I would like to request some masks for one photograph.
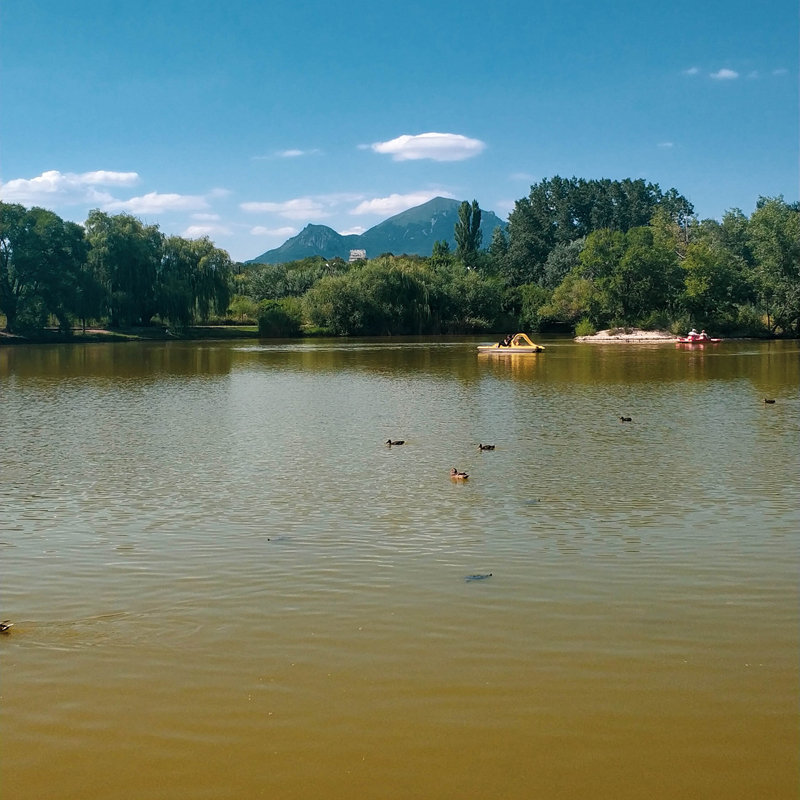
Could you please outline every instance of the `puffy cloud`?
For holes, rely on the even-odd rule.
[[[665,141],[657,144],[657,147],[662,148],[670,148],[674,147],[673,142]]]
[[[404,135],[388,141],[371,144],[371,149],[379,153],[390,154],[394,161],[429,159],[444,162],[464,160],[476,156],[482,152],[486,146],[484,142],[458,134],[430,132],[416,135]]]
[[[191,215],[192,219],[200,221],[216,221],[220,220],[220,215],[213,213],[196,213]]]
[[[208,204],[204,196],[183,195],[172,193],[165,193],[151,192],[142,196],[132,198],[128,200],[114,200],[105,204],[104,209],[110,211],[125,211],[135,214],[155,214],[170,211],[190,210],[207,208]]]
[[[339,231],[340,235],[359,235],[365,232],[367,229],[362,226],[354,226],[346,230]]]
[[[0,193],[4,201],[28,204],[67,205],[98,203],[104,203],[114,200],[110,194],[94,187],[113,186],[130,186],[139,182],[139,175],[134,172],[118,172],[101,170],[78,174],[74,173],[62,173],[57,170],[51,170],[31,179],[15,179],[3,184]]]
[[[325,217],[329,216],[321,202],[311,197],[303,197],[281,202],[248,202],[240,204],[240,208],[245,211],[255,213],[276,213],[285,218],[301,220],[305,219]]]
[[[390,216],[426,202],[438,196],[452,198],[454,196],[448,192],[436,191],[425,191],[406,194],[392,194],[387,197],[365,200],[349,213],[356,215],[363,214],[374,214]]]
[[[510,180],[515,181],[520,181],[531,182],[535,181],[535,176],[525,172],[515,172],[517,173],[512,173],[509,177]]]
[[[297,229],[289,226],[277,228],[278,229],[269,229],[263,226],[255,226],[250,231],[251,235],[264,236],[281,237],[281,238],[293,236],[298,233]]]
[[[231,230],[225,226],[207,225],[191,225],[182,232],[182,236],[190,238],[200,238],[205,236],[218,235],[231,235]]]
[[[735,71],[725,68],[721,68],[718,72],[714,73],[710,73],[710,78],[717,80],[730,80],[735,79],[739,77],[739,73]]]
[[[696,67],[693,67],[683,70],[682,74],[689,76],[697,75],[699,73],[699,69]]]
[[[788,74],[788,70],[785,68],[780,68],[772,71],[772,75],[775,76],[782,76]]]

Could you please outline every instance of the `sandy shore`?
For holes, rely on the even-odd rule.
[[[671,333],[664,331],[646,331],[634,328],[632,329],[617,328],[600,331],[593,335],[575,337],[575,341],[582,342],[615,343],[660,342],[675,341],[676,337]]]

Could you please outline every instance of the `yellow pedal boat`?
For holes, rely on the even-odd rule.
[[[532,353],[536,353],[544,351],[545,347],[535,343],[524,333],[516,333],[508,346],[502,346],[499,344],[478,346],[479,353],[483,353],[497,355],[510,355]]]

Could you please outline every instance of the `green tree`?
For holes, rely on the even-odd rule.
[[[127,214],[111,215],[94,209],[89,213],[86,223],[87,237],[91,246],[89,262],[94,272],[105,286],[111,325],[115,327],[122,325],[147,325],[157,310],[156,285],[161,255],[163,237],[155,225],[145,226],[139,219]]]
[[[71,327],[70,316],[78,305],[82,268],[86,260],[87,247],[82,228],[74,223],[66,222],[51,211],[35,207],[29,210],[20,205],[0,203],[0,309],[5,315],[9,332],[45,327],[49,315],[55,315],[62,329],[67,330]]]
[[[759,306],[767,317],[769,331],[773,333],[780,329],[786,334],[794,328],[795,335],[800,335],[800,213],[797,208],[786,204],[782,197],[773,198],[761,197],[749,221],[748,229],[753,254],[756,262],[755,279]]]
[[[482,242],[482,233],[480,226],[482,213],[477,200],[473,200],[471,206],[466,200],[460,204],[458,213],[459,217],[454,229],[454,237],[456,244],[456,257],[467,265],[472,266],[473,257],[480,249]]]

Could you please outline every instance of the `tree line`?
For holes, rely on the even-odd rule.
[[[76,323],[96,322],[114,327],[148,326],[155,318],[180,328],[216,313],[224,313],[230,301],[232,266],[228,253],[215,247],[207,238],[192,240],[162,234],[157,225],[146,225],[129,214],[110,215],[98,210],[91,211],[84,226],[63,220],[53,212],[42,208],[27,209],[17,204],[0,203],[0,312],[5,316],[8,333],[31,333],[47,327],[52,318],[62,331],[70,331]]]
[[[0,307],[10,330],[31,330],[53,318],[64,328],[79,319],[123,326],[150,324],[155,318],[182,327],[213,316],[257,320],[264,336],[433,334],[509,330],[576,330],[581,333],[607,327],[668,328],[679,334],[693,325],[726,335],[800,335],[800,207],[778,198],[760,198],[750,217],[735,208],[718,220],[698,220],[691,204],[673,188],[663,193],[658,185],[639,180],[590,180],[556,177],[532,185],[529,195],[516,202],[505,231],[498,226],[486,248],[481,240],[479,203],[462,203],[454,232],[455,252],[444,242],[435,242],[431,257],[386,254],[353,264],[318,256],[284,264],[234,264],[209,241],[167,237],[131,216],[91,212],[84,227],[60,220],[53,212],[0,204]]]

